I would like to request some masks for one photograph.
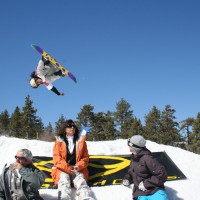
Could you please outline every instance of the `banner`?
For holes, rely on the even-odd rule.
[[[89,176],[88,185],[93,187],[98,186],[114,185],[118,185],[122,184],[122,180],[124,176],[127,172],[130,164],[130,161],[131,155],[92,155],[94,156],[90,156],[88,168],[89,172]],[[167,179],[168,181],[172,180],[176,180],[185,179],[186,177],[170,158],[165,152],[153,152],[152,154],[154,158],[156,158],[161,164],[165,166],[167,173],[168,177]],[[42,188],[56,188],[50,175],[53,164],[52,157],[46,157],[34,156],[33,159],[34,164],[36,167],[44,172],[46,177],[45,182],[42,186]]]

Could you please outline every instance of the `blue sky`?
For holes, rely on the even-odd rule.
[[[54,1],[40,0],[33,1],[22,0],[18,1],[0,1],[0,40],[1,76],[0,81],[1,85],[0,112],[7,109],[10,115],[18,105],[21,109],[25,102],[25,97],[29,94],[37,111],[37,116],[41,117],[45,125],[49,122],[54,124],[62,114],[67,118],[75,119],[81,108],[87,104],[94,106],[94,112],[115,111],[116,104],[122,98],[129,102],[134,115],[144,121],[144,115],[148,113],[154,105],[162,111],[168,104],[176,110],[175,116],[179,122],[189,117],[196,117],[200,109],[199,77],[200,73],[200,1],[196,0],[145,0],[141,1],[133,0],[78,0],[72,1],[66,0]],[[66,77],[54,82],[54,86],[61,92],[65,93],[65,97],[59,97],[41,85],[38,89],[32,89],[28,82],[30,74],[35,68],[40,58],[39,54],[30,47],[31,43],[39,45],[76,76],[78,83],[76,84],[70,79]]]

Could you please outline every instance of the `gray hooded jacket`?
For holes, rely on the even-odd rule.
[[[19,184],[20,189],[22,192],[22,197],[16,198],[18,197],[13,198],[11,195],[10,186],[11,179],[8,174],[10,174],[10,176],[13,172],[12,167],[6,167],[6,164],[3,170],[3,172],[0,177],[0,200],[11,200],[15,199],[36,200],[43,200],[43,199],[39,194],[39,190],[45,179],[45,175],[39,170],[31,163],[25,167],[21,167],[19,171],[20,176],[20,185]],[[19,183],[16,183],[16,187],[18,184]]]

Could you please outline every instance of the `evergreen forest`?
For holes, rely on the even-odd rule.
[[[169,145],[182,148],[195,153],[200,154],[200,112],[197,112],[196,118],[190,117],[178,123],[175,116],[176,110],[169,105],[165,105],[164,110],[160,110],[154,105],[144,117],[144,123],[142,124],[140,119],[135,116],[129,102],[122,98],[116,104],[115,111],[100,112],[96,113],[94,111],[94,106],[89,104],[82,107],[74,120],[80,131],[83,126],[90,126],[90,132],[87,138],[88,141],[100,141],[120,139],[126,139],[138,134],[142,135],[146,139],[161,144]],[[42,120],[37,114],[37,109],[33,107],[33,102],[29,95],[26,96],[24,105],[21,109],[18,105],[10,115],[7,109],[0,111],[0,136],[5,135],[11,137],[42,140],[51,142],[55,140],[55,136],[59,133],[60,128],[62,124],[66,119],[64,114],[62,114],[53,126],[50,122],[45,127]]]

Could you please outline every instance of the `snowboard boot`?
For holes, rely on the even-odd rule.
[[[53,73],[55,74],[53,75],[60,76],[64,77],[66,75],[65,72],[64,72],[61,70],[58,71]]]
[[[62,77],[66,76],[65,71],[62,71],[61,69],[62,75]]]
[[[62,76],[62,71],[60,70],[55,72],[54,71],[54,75],[58,76]]]

